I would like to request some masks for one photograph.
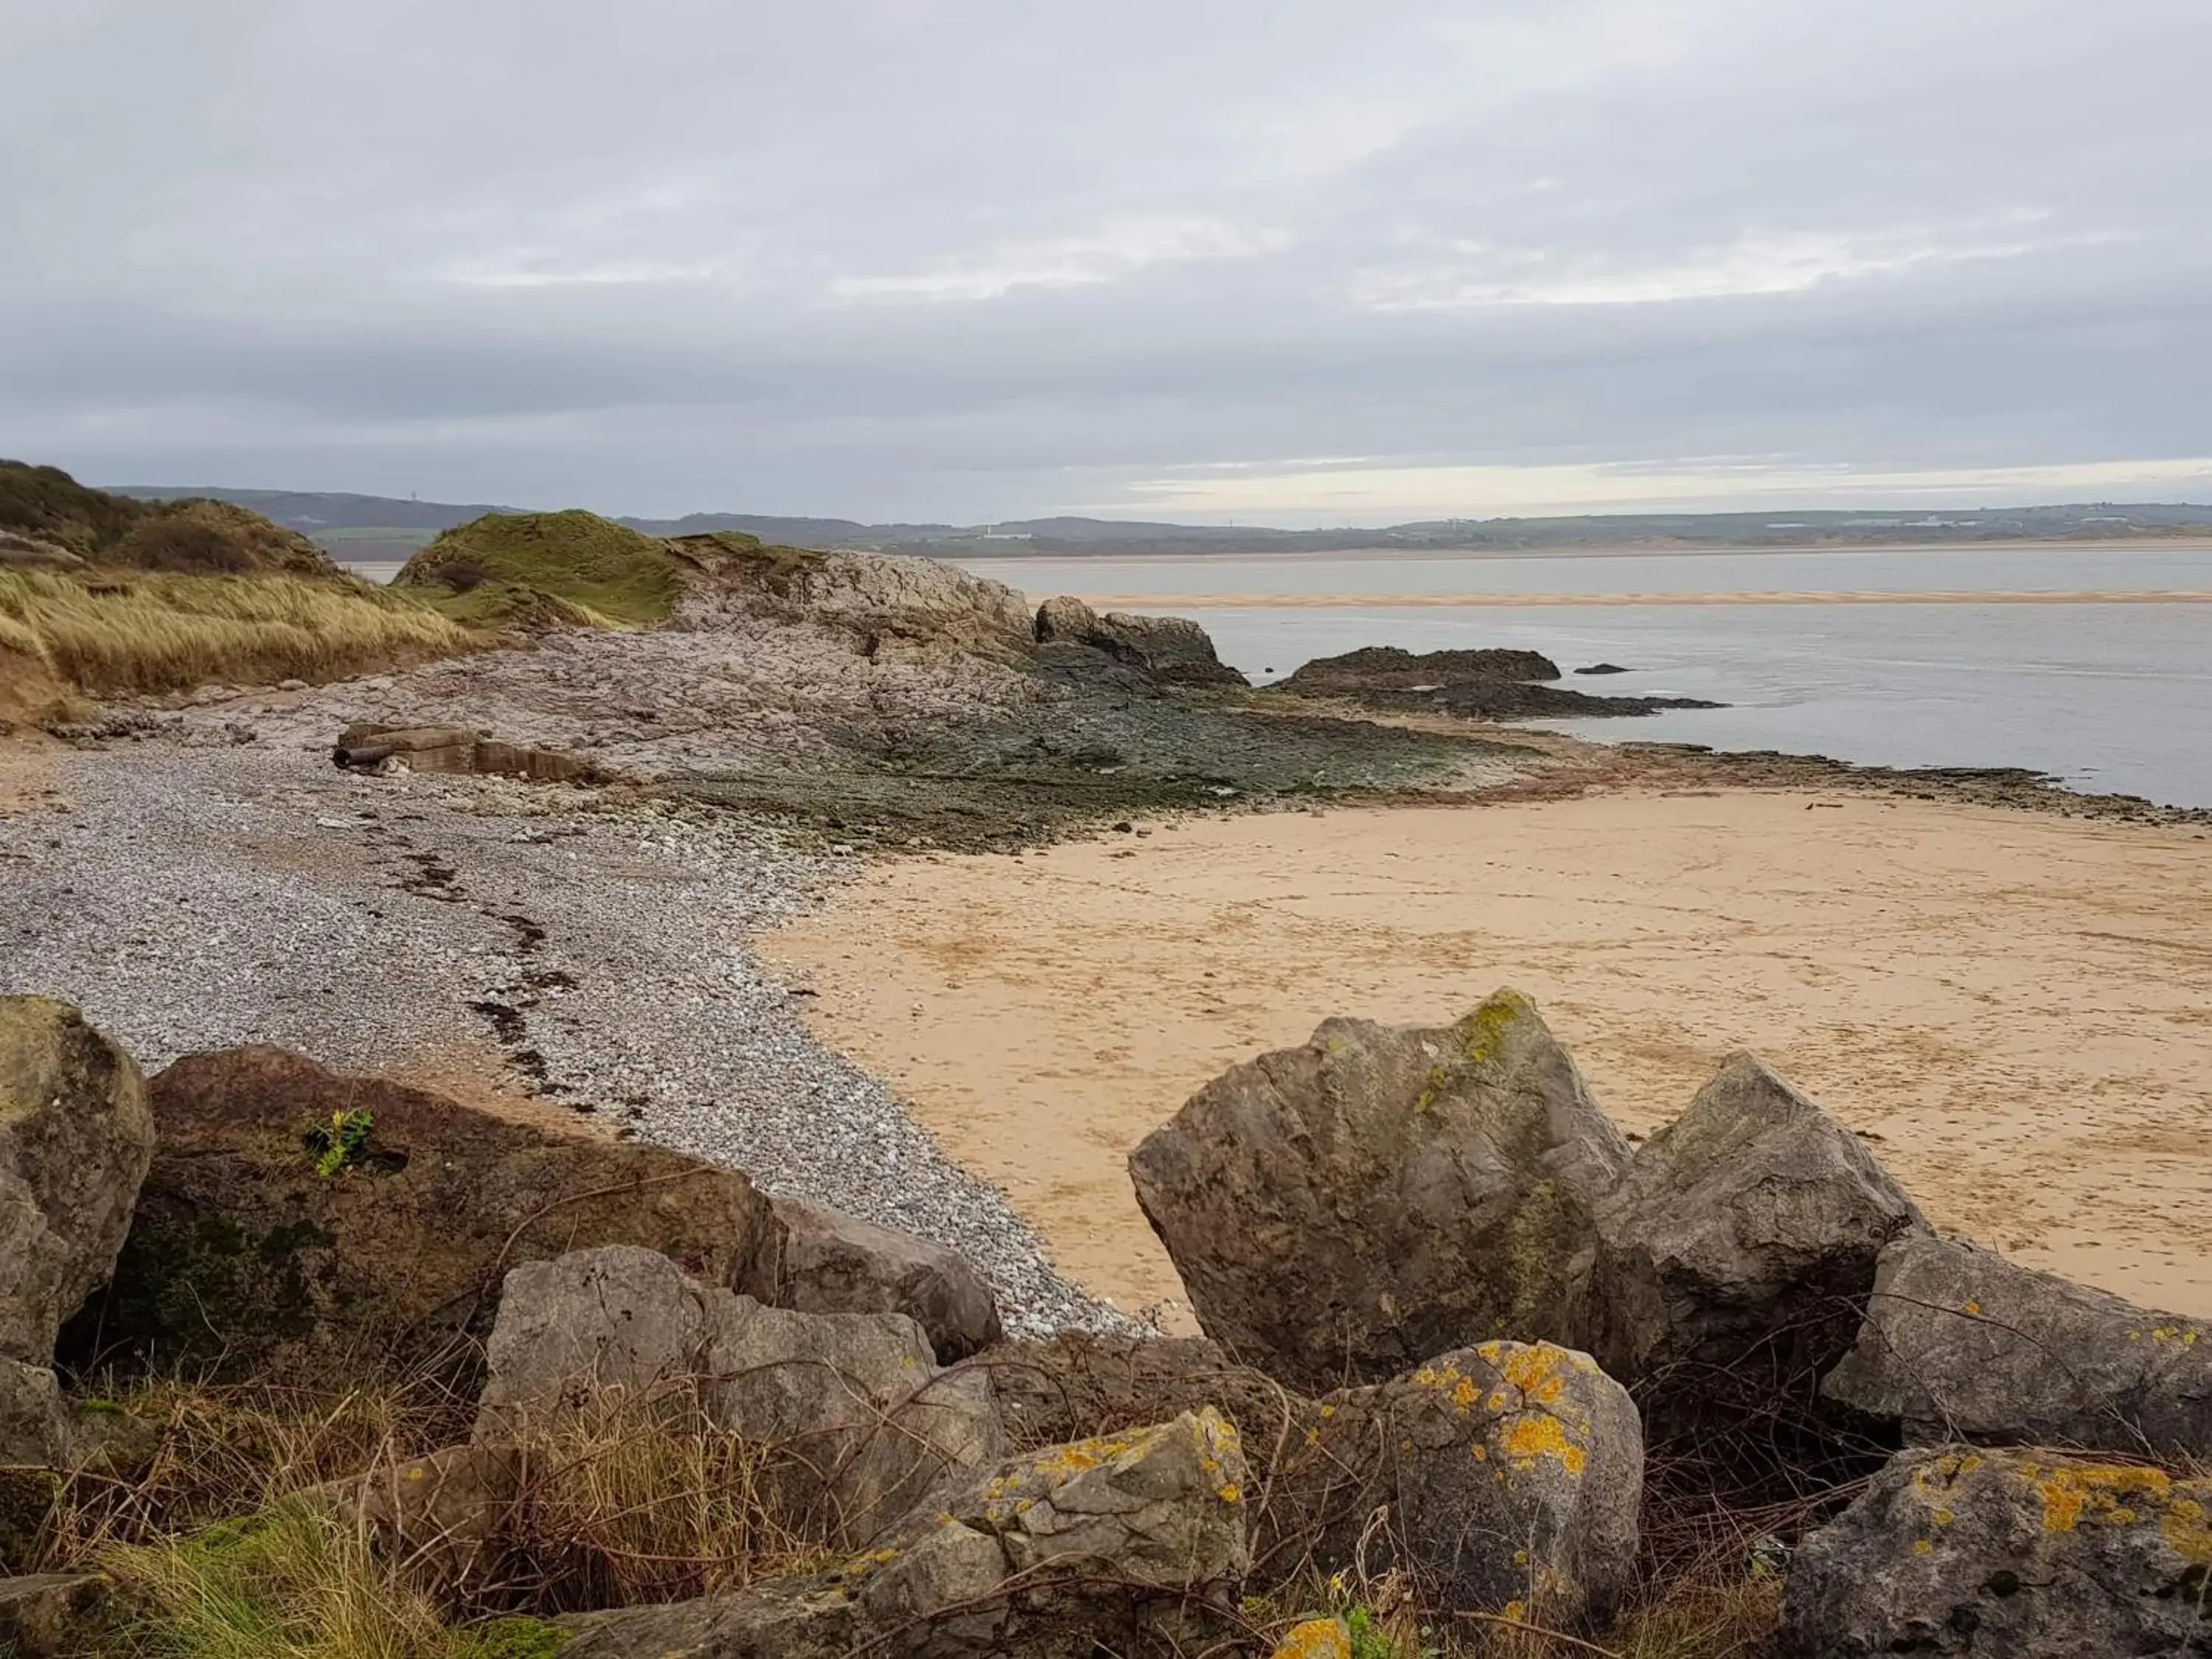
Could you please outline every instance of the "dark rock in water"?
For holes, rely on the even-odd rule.
[[[1507,649],[1449,650],[1416,654],[1395,647],[1372,647],[1309,662],[1266,689],[1270,693],[1346,699],[1385,711],[1443,713],[1480,720],[1647,714],[1666,708],[1721,707],[1703,700],[1650,696],[1601,697],[1547,684],[1560,678],[1558,665],[1535,652]]]
[[[1325,1022],[1305,1047],[1265,1054],[1209,1083],[1132,1154],[1129,1166],[1140,1204],[1177,1266],[1203,1329],[1240,1359],[1300,1388],[1390,1376],[1450,1348],[1499,1336],[1575,1343],[1584,1325],[1596,1243],[1590,1206],[1627,1163],[1627,1146],[1591,1099],[1573,1063],[1526,999],[1505,990],[1450,1028],[1395,1028],[1346,1018]]]
[[[1639,1147],[1623,1177],[1595,1206],[1599,1250],[1592,1348],[1611,1374],[1633,1385],[1648,1419],[1664,1430],[1701,1428],[1729,1415],[1773,1416],[1813,1404],[1814,1385],[1853,1343],[1875,1284],[1877,1256],[1894,1237],[1925,1225],[1914,1204],[1858,1139],[1751,1054],[1731,1055],[1678,1120]]]
[[[1221,663],[1209,637],[1198,623],[1183,617],[1115,613],[1099,616],[1081,600],[1066,595],[1047,599],[1036,612],[1033,632],[1039,646],[1076,644],[1096,650],[1158,684],[1197,686],[1243,686],[1249,683],[1241,672]]]
[[[1416,654],[1397,647],[1366,647],[1333,657],[1313,659],[1301,665],[1281,683],[1284,687],[1321,693],[1393,690],[1430,690],[1441,686],[1502,682],[1545,682],[1559,679],[1561,672],[1554,661],[1534,651],[1503,648],[1443,650]]]
[[[968,1356],[1000,1339],[1000,1323],[994,1296],[972,1264],[957,1252],[927,1240],[880,1227],[826,1206],[782,1197],[772,1201],[786,1235],[763,1294],[775,1305],[811,1314],[900,1312],[920,1323],[939,1361],[948,1363]]]
[[[1626,673],[1632,671],[1623,666],[1608,662],[1602,662],[1598,664],[1575,669],[1575,674],[1583,676],[1607,676]]]
[[[1975,1659],[2135,1659],[2139,1656],[2195,1656],[2208,1652],[2208,1573],[2212,1573],[2212,1480],[2184,1480],[2142,1465],[2100,1463],[2051,1450],[1983,1450],[1955,1446],[1900,1455],[1843,1514],[1802,1540],[1790,1572],[1779,1651],[1789,1659],[1867,1659],[1883,1655],[1971,1656]]]
[[[706,1282],[750,1290],[774,1264],[782,1237],[769,1204],[743,1173],[644,1144],[559,1134],[381,1079],[336,1074],[284,1049],[252,1046],[181,1059],[152,1081],[150,1097],[159,1144],[109,1288],[80,1311],[62,1335],[63,1360],[80,1371],[108,1362],[217,1366],[223,1374],[314,1374],[374,1356],[380,1366],[457,1358],[489,1325],[502,1275],[514,1265],[606,1242],[659,1249]]]
[[[2031,1270],[1960,1242],[1917,1235],[1900,1239],[1882,1252],[1869,1310],[1856,1345],[1823,1385],[1826,1397],[1871,1416],[1900,1423],[1908,1439],[2068,1444],[2124,1453],[2212,1458],[2212,1322],[2153,1311],[2052,1274]]]

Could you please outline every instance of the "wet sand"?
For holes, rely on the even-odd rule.
[[[1258,1051],[1297,1042],[1329,1014],[1443,1023],[1504,983],[1534,994],[1609,1110],[1635,1133],[1668,1121],[1729,1049],[1755,1048],[1871,1142],[1941,1225],[2157,1307],[2212,1315],[2212,842],[2203,826],[2147,827],[1846,793],[1728,791],[1192,819],[1032,854],[891,860],[762,944],[773,962],[817,991],[816,1029],[894,1085],[957,1162],[1004,1187],[1066,1273],[1130,1310],[1181,1299],[1180,1285],[1133,1202],[1122,1164],[1128,1149],[1210,1076]]]

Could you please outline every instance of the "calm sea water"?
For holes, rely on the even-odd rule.
[[[2212,603],[1904,603],[1392,605],[1392,597],[1452,594],[1560,595],[1864,592],[2212,592],[2212,545],[2083,548],[1510,557],[1180,558],[976,561],[971,568],[1041,597],[1060,592],[1158,601],[1132,607],[1191,614],[1210,630],[1224,658],[1258,680],[1280,677],[1309,659],[1373,643],[1423,649],[1494,646],[1534,647],[1569,668],[1610,660],[1632,673],[1567,683],[1594,691],[1668,693],[1721,700],[1729,708],[1559,725],[1591,738],[1696,742],[1730,750],[1771,749],[1891,765],[2002,765],[2034,768],[2082,790],[2139,794],[2166,804],[2212,806]],[[1191,605],[1177,596],[1346,596],[1326,608]]]

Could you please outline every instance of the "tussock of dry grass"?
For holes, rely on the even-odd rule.
[[[485,639],[412,600],[358,582],[307,580],[286,575],[216,576],[148,574],[90,578],[32,572],[0,572],[0,647],[68,685],[94,695],[183,690],[203,683],[265,684],[292,678],[316,682],[415,663],[477,647]]]

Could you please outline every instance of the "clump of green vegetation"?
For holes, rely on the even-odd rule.
[[[425,593],[449,617],[480,623],[516,605],[518,594],[551,601],[586,620],[634,627],[665,619],[682,592],[678,562],[666,543],[579,509],[557,513],[489,514],[442,533],[402,568],[394,586]]]
[[[558,1652],[563,1633],[534,1619],[507,1617],[474,1625],[450,1625],[433,1596],[409,1581],[402,1565],[380,1558],[370,1536],[328,1499],[299,1493],[250,1516],[183,1539],[115,1549],[102,1564],[140,1614],[126,1639],[133,1654],[161,1659],[532,1659]]]
[[[366,1146],[374,1128],[374,1115],[363,1109],[333,1111],[327,1124],[313,1127],[303,1139],[307,1149],[315,1155],[315,1174],[325,1179],[333,1178],[349,1165]]]

